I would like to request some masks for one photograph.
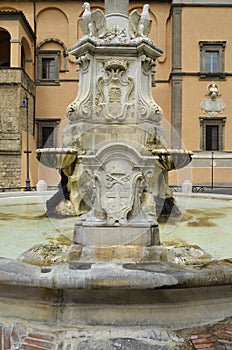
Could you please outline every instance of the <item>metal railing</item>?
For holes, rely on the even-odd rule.
[[[192,192],[195,193],[202,193],[200,192],[210,193],[214,192],[215,193],[226,193],[227,191],[231,193],[232,195],[232,186],[228,186],[216,185],[214,185],[213,189],[211,185],[192,185]],[[182,186],[180,185],[171,185],[169,186],[173,191],[174,192],[183,192],[182,190]]]
[[[36,187],[34,186],[30,186],[30,188],[23,186],[21,187],[4,187],[0,188],[0,192],[13,192],[20,191],[18,192],[23,191],[35,191],[36,189]]]
[[[0,192],[21,192],[36,191],[36,186],[30,186],[29,188],[25,186],[19,186],[17,187],[0,187]],[[58,189],[58,186],[48,186],[47,190],[50,191],[54,191]]]

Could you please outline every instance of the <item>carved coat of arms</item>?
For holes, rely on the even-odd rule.
[[[110,59],[104,63],[104,68],[105,74],[99,77],[97,81],[97,91],[95,101],[97,114],[100,118],[103,116],[105,120],[110,121],[121,121],[125,120],[125,118],[134,113],[133,93],[134,91],[134,82],[133,78],[127,75],[127,70],[129,63],[126,61],[118,59]]]

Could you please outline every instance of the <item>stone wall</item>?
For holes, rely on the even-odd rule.
[[[24,72],[22,69],[14,69],[1,69],[0,80],[0,97],[1,95],[0,104],[0,188],[9,187],[20,187],[21,183],[21,160],[22,148],[22,131],[26,129],[26,109],[20,107],[26,92],[29,97],[29,107],[28,111],[29,123],[29,134],[33,133],[34,87],[33,83],[30,79]]]
[[[45,288],[31,288],[19,286],[6,286],[1,280],[0,297],[0,350],[126,350],[165,350],[190,349],[189,344],[175,331],[209,324],[231,317],[231,286],[156,290],[103,290],[99,289],[95,290],[53,290]],[[230,347],[209,347],[212,349],[225,350]],[[193,344],[196,344],[195,338],[191,338]],[[194,349],[200,349],[197,345]]]
[[[18,187],[20,186],[21,176],[21,155],[19,154],[0,154],[0,187],[5,188],[14,187]]]

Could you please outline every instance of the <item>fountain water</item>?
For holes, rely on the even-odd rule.
[[[152,247],[160,244],[156,202],[162,202],[161,207],[169,203],[169,216],[174,204],[173,197],[167,181],[167,171],[186,166],[191,160],[191,151],[166,149],[165,132],[159,125],[164,113],[152,97],[151,84],[153,71],[157,58],[163,54],[147,36],[151,27],[149,12],[149,6],[145,5],[141,14],[135,9],[128,18],[128,1],[105,1],[106,15],[99,10],[91,11],[88,3],[84,3],[85,10],[79,22],[84,35],[70,50],[79,66],[79,90],[77,98],[67,108],[68,125],[63,132],[63,149],[37,149],[38,160],[45,165],[61,169],[61,173],[75,211],[77,216],[85,212],[76,222],[74,230],[74,238],[75,252],[80,249],[85,251],[77,255],[82,261],[82,254],[86,260],[86,246],[92,260],[98,258],[96,252],[100,246],[106,250],[110,260],[116,246],[129,252],[136,247]],[[55,212],[56,201],[54,197],[48,204],[51,212]]]

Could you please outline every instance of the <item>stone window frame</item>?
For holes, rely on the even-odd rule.
[[[201,151],[207,151],[211,152],[213,150],[206,150],[206,126],[218,126],[218,150],[216,150],[220,152],[224,151],[225,147],[225,129],[226,117],[199,117],[200,121],[200,147]]]
[[[59,85],[59,81],[60,61],[60,55],[61,51],[59,50],[40,50],[38,51],[37,52],[37,68],[36,81],[37,85]],[[43,58],[54,59],[55,61],[55,75],[54,79],[46,79],[42,78],[42,60]]]
[[[43,148],[42,139],[42,131],[43,127],[53,127],[54,129],[54,147],[58,147],[58,138],[59,134],[58,132],[60,121],[61,120],[57,118],[55,119],[36,119],[37,133],[37,148]]]
[[[219,80],[225,79],[225,53],[226,41],[199,41],[200,49],[200,79],[203,80],[210,80],[215,79],[213,80],[221,79]],[[205,55],[206,51],[217,51],[219,55],[219,72],[206,72],[206,68]]]

